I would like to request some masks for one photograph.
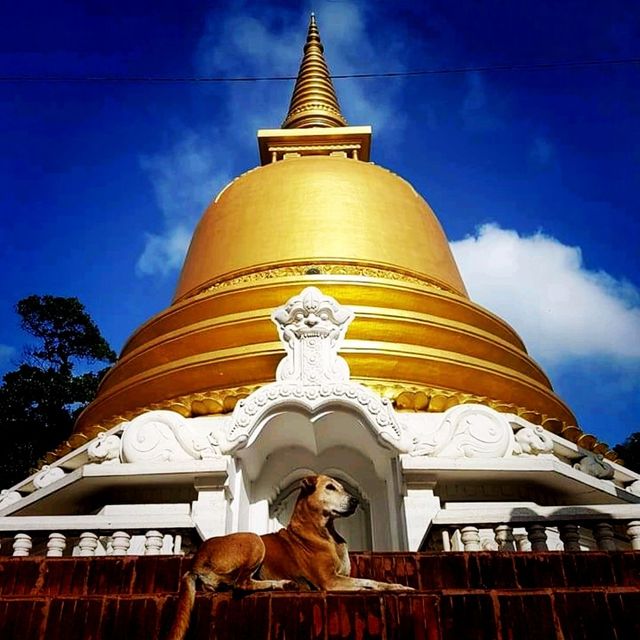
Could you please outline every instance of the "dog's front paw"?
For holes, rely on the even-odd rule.
[[[388,588],[389,590],[398,591],[415,591],[415,588],[409,586],[396,583],[389,583]]]
[[[276,582],[279,584],[276,588],[280,590],[289,590],[300,591],[300,585],[294,580],[281,580]]]

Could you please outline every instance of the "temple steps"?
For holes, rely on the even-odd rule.
[[[187,640],[213,639],[290,640],[374,639],[387,640],[529,639],[544,640],[548,638],[633,640],[640,638],[640,552],[532,553],[479,553],[380,553],[352,554],[353,574],[412,585],[418,591],[400,594],[375,592],[339,593],[262,593],[239,597],[230,594],[198,594]],[[163,639],[173,616],[180,577],[189,565],[189,559],[171,556],[144,557],[50,558],[7,558],[0,560],[0,639],[5,640],[92,640]]]

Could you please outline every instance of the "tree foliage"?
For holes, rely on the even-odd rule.
[[[626,467],[640,474],[640,431],[630,434],[624,442],[615,446],[614,450],[623,460]]]
[[[69,436],[79,413],[95,396],[99,382],[108,368],[95,368],[98,363],[113,363],[117,357],[101,334],[98,328],[77,298],[32,295],[19,301],[15,308],[20,317],[22,328],[35,340],[24,349],[24,360],[16,369],[5,374],[0,385],[0,413],[6,454],[0,458],[0,488],[9,486],[25,476],[38,459]]]

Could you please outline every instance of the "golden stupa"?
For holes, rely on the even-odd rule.
[[[258,131],[261,165],[236,178],[217,195],[202,217],[193,236],[172,304],[139,328],[126,343],[119,360],[105,378],[95,401],[80,415],[71,444],[151,409],[170,409],[189,416],[230,412],[238,400],[272,379],[283,352],[270,316],[272,310],[311,283],[356,312],[342,352],[350,366],[353,379],[392,399],[399,410],[440,411],[458,403],[484,403],[500,411],[515,412],[588,448],[615,458],[606,446],[580,431],[568,406],[554,393],[546,375],[530,357],[515,331],[499,318],[469,299],[444,233],[432,209],[408,182],[386,169],[369,162],[371,128],[346,126],[324,57],[317,25],[312,16],[290,108],[281,129]]]

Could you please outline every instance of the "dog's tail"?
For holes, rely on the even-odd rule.
[[[168,636],[166,640],[183,640],[188,630],[191,614],[195,600],[197,575],[188,571],[182,578],[180,587],[179,596],[174,621]]]

